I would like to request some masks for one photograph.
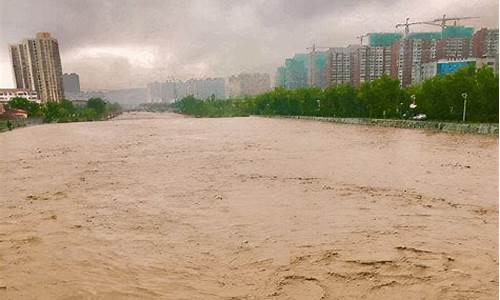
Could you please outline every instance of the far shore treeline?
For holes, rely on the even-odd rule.
[[[177,112],[198,117],[227,117],[257,115],[279,115],[312,116],[355,118],[382,118],[397,119],[406,118],[415,113],[424,113],[429,120],[450,121],[461,121],[462,117],[464,101],[462,94],[467,93],[466,121],[471,122],[498,123],[499,99],[499,75],[490,68],[486,67],[477,70],[473,67],[462,69],[455,73],[445,76],[437,76],[427,80],[419,85],[401,89],[398,80],[393,80],[386,76],[373,81],[364,83],[358,88],[347,85],[332,87],[322,90],[318,88],[307,88],[292,90],[277,88],[273,91],[260,95],[238,99],[217,100],[213,99],[202,100],[189,96],[171,104],[171,109]],[[416,109],[409,108],[415,98]]]
[[[50,123],[59,122],[57,123],[71,122],[94,121],[106,119],[110,116],[118,114],[121,110],[120,104],[114,103],[109,103],[99,98],[91,98],[83,105],[79,106],[68,100],[63,100],[59,102],[50,101],[44,104],[39,104],[20,97],[17,97],[8,102],[8,107],[14,109],[21,109],[27,112],[29,118],[41,118],[43,122]]]

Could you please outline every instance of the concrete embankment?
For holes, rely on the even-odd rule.
[[[325,117],[303,116],[267,116],[265,117],[300,119],[339,123],[377,126],[401,128],[426,129],[436,130],[446,132],[482,134],[491,135],[498,135],[499,129],[499,124],[485,123],[457,123],[433,121],[396,120],[392,119],[379,119],[357,118],[343,118]]]

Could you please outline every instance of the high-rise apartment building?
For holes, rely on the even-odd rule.
[[[169,103],[174,101],[177,97],[176,88],[179,83],[173,80],[170,80],[165,82],[155,82],[148,84],[146,90],[146,94],[147,102],[152,103]]]
[[[391,75],[392,57],[392,48],[379,46],[378,47],[362,46],[353,52],[352,73],[352,81],[354,86],[359,86],[365,82],[372,81],[381,77],[384,75]]]
[[[226,95],[230,98],[246,96],[251,96],[256,95],[270,91],[271,87],[269,74],[261,73],[240,73],[242,74],[230,76],[227,80],[226,85]]]
[[[202,79],[190,79],[184,83],[186,92],[186,95],[181,95],[179,88],[177,91],[179,98],[186,97],[184,96],[192,95],[197,98],[202,100],[211,99],[225,99],[225,80],[222,78],[206,78]]]
[[[347,47],[337,47],[329,49],[329,54],[327,66],[327,80],[330,86],[336,86],[344,84],[353,84],[353,76],[352,72],[353,68],[354,52],[361,47],[356,45],[352,45]]]
[[[146,90],[146,94],[147,102],[152,103],[170,103],[174,101],[190,95],[202,100],[213,98],[214,99],[225,99],[225,80],[222,78],[205,78],[203,79],[190,79],[186,81],[181,81],[171,80],[164,82],[156,82],[148,84]]]
[[[474,28],[470,27],[458,26],[447,26],[442,30],[440,39],[436,41],[436,55],[435,59],[439,60],[440,59],[465,59],[472,56],[472,52],[471,41],[474,32]]]
[[[426,36],[433,38],[435,37],[430,33],[427,35],[423,33],[413,38],[407,38],[396,43],[393,47],[393,67],[391,73],[391,78],[399,80],[401,86],[405,87],[420,82],[422,79],[422,64],[427,63],[436,59],[436,53],[437,41],[432,39],[427,39]]]
[[[379,78],[385,75],[389,75],[391,68],[391,47],[383,47],[371,47],[369,53],[368,59],[369,73],[369,80],[374,80]]]
[[[411,43],[412,47],[411,68],[411,78],[410,83],[413,85],[418,83],[423,80],[422,75],[422,65],[430,62],[436,59],[436,41],[419,39],[413,39]]]
[[[471,44],[471,38],[450,38],[448,39],[444,39],[437,41],[436,46],[436,59],[465,59],[471,57],[472,53]]]
[[[308,78],[308,86],[311,87],[326,88],[329,84],[327,79],[328,77],[327,72],[328,66],[327,68],[328,61],[329,51],[316,51],[314,50],[308,54],[308,58],[306,66],[308,72],[307,80]]]
[[[401,86],[405,87],[416,84],[424,80],[429,72],[424,71],[424,65],[439,60],[462,60],[472,56],[471,39],[474,28],[461,26],[449,26],[440,32],[419,32],[411,33],[402,40],[394,44],[393,49],[393,61],[396,62],[391,73],[391,77],[400,81]]]
[[[57,102],[64,99],[64,93],[62,75],[62,67],[61,63],[58,43],[56,39],[46,32],[36,33],[35,39],[27,39],[18,44],[10,45],[15,80],[17,88],[36,90],[36,91],[42,102],[55,101]]]
[[[276,80],[276,86],[281,87],[288,89],[293,89],[304,88],[308,86],[308,70],[307,68],[309,59],[307,54],[299,53],[301,54],[296,54],[291,58],[286,58],[284,65],[277,69]]]
[[[361,86],[365,82],[369,81],[369,77],[368,73],[369,71],[368,62],[369,52],[370,46],[362,46],[356,50],[353,56],[353,67],[352,74],[353,78],[352,78],[354,86]]]
[[[277,87],[281,87],[285,88],[286,82],[286,70],[285,66],[281,66],[277,68],[275,76],[275,86]]]
[[[64,73],[63,76],[63,89],[65,93],[80,93],[80,86],[79,75],[75,73]]]
[[[497,57],[499,53],[498,51],[499,43],[499,29],[492,29],[482,28],[477,31],[474,35],[472,39],[472,56],[480,58],[483,57]]]
[[[366,82],[372,81],[385,75],[390,76],[394,71],[396,73],[394,65],[397,61],[393,52],[393,46],[401,40],[402,35],[398,33],[369,33],[369,46],[359,46],[358,48],[354,48],[353,52],[351,65],[352,67],[352,82],[354,86],[359,86]]]

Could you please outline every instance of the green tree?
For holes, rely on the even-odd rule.
[[[398,110],[403,96],[399,85],[399,81],[390,79],[387,75],[383,75],[382,77],[373,81],[364,83],[361,87],[358,94],[359,100],[364,109],[364,116],[371,118],[398,118],[399,116]]]
[[[74,106],[71,101],[67,100],[61,100],[60,102],[50,101],[45,104],[42,108],[42,112],[44,117],[44,122],[70,122],[78,120],[78,114]]]
[[[106,102],[100,98],[92,98],[88,100],[86,107],[90,109],[93,109],[100,118],[105,112],[106,108]]]
[[[344,117],[359,117],[361,108],[357,97],[356,89],[349,85],[339,85],[341,86],[327,88],[324,92],[324,98],[321,104],[321,115],[325,116]]]
[[[40,106],[38,103],[34,102],[22,97],[16,97],[12,99],[11,99],[8,104],[9,107],[15,109],[20,109],[25,110],[28,114],[29,117],[35,116],[39,114],[40,110]]]
[[[499,75],[490,68],[475,69],[471,67],[462,69],[455,73],[447,76],[436,76],[418,85],[402,89],[398,80],[392,80],[386,75],[374,81],[366,82],[358,88],[348,85],[343,85],[322,90],[317,88],[304,88],[293,90],[278,88],[272,91],[255,96],[224,100],[209,99],[205,102],[192,96],[186,97],[170,106],[176,111],[185,114],[200,117],[216,117],[243,116],[251,114],[262,115],[294,115],[352,117],[387,118],[398,119],[409,113],[414,94],[417,106],[416,113],[425,113],[430,120],[460,121],[463,110],[463,102],[462,93],[468,93],[467,122],[498,122]]]

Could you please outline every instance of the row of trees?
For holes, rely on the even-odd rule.
[[[188,96],[176,102],[171,105],[173,110],[180,113],[200,117],[230,117],[247,116],[251,114],[253,110],[252,107],[252,98],[239,99],[221,100],[208,99],[204,101],[191,96]]]
[[[80,106],[74,105],[70,100],[63,100],[59,102],[48,102],[44,104],[39,104],[20,97],[12,99],[7,105],[11,108],[24,110],[28,113],[28,117],[38,117],[43,118],[44,122],[67,122],[90,121],[101,120],[110,115],[118,113],[121,111],[120,105],[116,103],[111,104],[99,98],[92,98],[88,100],[84,106]]]
[[[473,67],[462,69],[455,73],[447,76],[437,76],[418,85],[407,88],[400,88],[399,81],[393,80],[386,76],[364,84],[358,88],[348,85],[333,87],[322,90],[318,88],[310,88],[291,90],[277,88],[273,91],[253,97],[248,97],[240,99],[218,100],[208,100],[202,101],[191,96],[183,99],[173,104],[173,108],[180,113],[202,117],[223,117],[255,115],[300,115],[338,117],[377,118],[406,118],[418,112],[426,114],[428,118],[433,120],[458,121],[462,119],[463,107],[463,93],[467,93],[467,121],[474,122],[498,122],[499,86],[499,76],[492,69],[487,67],[477,70]],[[415,101],[417,108],[411,110],[410,105]]]

